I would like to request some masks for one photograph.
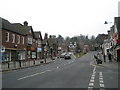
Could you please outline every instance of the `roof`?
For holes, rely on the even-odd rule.
[[[18,31],[9,21],[2,18],[2,28],[8,30],[15,32],[16,32],[16,29]]]
[[[9,21],[2,18],[2,27],[3,29],[11,31],[22,35],[27,35],[30,29],[31,30],[33,31],[32,28],[32,26],[25,26],[19,23],[13,23],[13,24],[9,22]]]
[[[12,24],[16,29],[17,27],[16,32],[17,32],[24,35],[28,34],[29,30],[33,29],[32,28],[31,26],[25,26],[19,23],[14,23]]]
[[[42,41],[42,36],[40,31],[36,31],[35,33],[34,31],[34,35],[36,39],[41,39]]]

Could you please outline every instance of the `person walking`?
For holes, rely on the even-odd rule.
[[[103,54],[104,62],[106,62],[106,56],[107,55]]]

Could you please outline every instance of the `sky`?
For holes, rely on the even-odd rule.
[[[92,35],[96,36],[99,34],[107,33],[107,32],[114,23],[114,17],[118,17],[118,4],[119,0],[0,0],[0,17],[6,19],[12,23],[22,23],[22,25],[24,21],[28,21],[28,25],[30,25],[32,26],[34,31],[41,31],[43,38],[45,33],[48,33],[48,35],[54,35],[58,36],[59,34],[63,36],[64,37],[68,36],[71,37],[82,34],[85,35],[91,36]],[[106,21],[111,22],[113,22],[106,25],[106,24],[103,23]]]

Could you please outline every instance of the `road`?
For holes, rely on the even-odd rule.
[[[62,59],[64,58],[56,59],[54,63],[51,63],[43,65],[22,69],[6,72],[4,72],[2,77],[3,88],[85,88],[89,89],[94,88],[118,88],[118,68],[107,67],[100,65],[95,65],[93,55],[97,52],[90,52],[80,58],[71,57],[73,58],[69,60]]]

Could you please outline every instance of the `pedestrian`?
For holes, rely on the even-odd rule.
[[[106,56],[107,55],[103,54],[104,62],[106,62]]]
[[[112,62],[112,56],[110,52],[109,51],[108,56],[109,62]]]

